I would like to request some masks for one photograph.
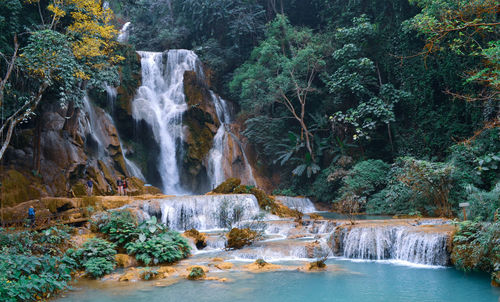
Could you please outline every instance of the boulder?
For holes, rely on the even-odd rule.
[[[138,265],[138,264],[134,257],[130,256],[126,254],[116,254],[115,257],[117,267],[124,267],[122,268],[134,267]]]

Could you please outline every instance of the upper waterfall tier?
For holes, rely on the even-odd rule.
[[[143,120],[151,126],[156,141],[160,147],[160,152],[158,166],[159,173],[161,177],[163,192],[171,194],[185,194],[180,183],[180,172],[183,135],[183,126],[182,121],[184,113],[187,109],[183,84],[183,79],[185,71],[196,71],[198,77],[205,78],[199,59],[194,52],[187,50],[169,50],[166,54],[157,52],[138,52],[141,57],[142,73],[142,85],[138,90],[132,106],[134,120]]]

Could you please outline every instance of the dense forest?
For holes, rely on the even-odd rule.
[[[171,48],[195,49],[210,70],[212,87],[225,98],[236,103],[239,109],[238,119],[244,126],[244,134],[255,149],[258,168],[268,174],[279,173],[279,183],[275,193],[311,196],[320,201],[333,202],[340,208],[377,213],[420,213],[426,215],[456,216],[459,202],[471,202],[472,216],[492,220],[499,203],[499,179],[498,166],[500,159],[498,84],[498,4],[494,1],[274,1],[173,1],[110,2],[120,22],[128,20],[132,23],[130,41],[135,48],[160,51]]]
[[[333,202],[338,210],[382,213],[456,216],[459,202],[470,202],[472,216],[492,221],[499,205],[499,179],[498,166],[500,161],[498,76],[499,58],[498,3],[494,1],[319,1],[225,1],[172,0],[158,1],[112,1],[102,4],[92,1],[2,1],[1,61],[2,156],[18,124],[34,122],[39,102],[53,102],[65,106],[79,106],[84,90],[103,90],[103,84],[115,85],[119,82],[124,50],[115,40],[119,27],[128,20],[132,23],[128,48],[161,51],[174,48],[194,49],[209,70],[211,88],[236,105],[243,133],[254,150],[257,170],[274,179],[275,193],[310,196],[319,201]],[[122,82],[130,81],[122,71]]]

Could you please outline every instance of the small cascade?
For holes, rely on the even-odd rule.
[[[156,141],[160,147],[160,153],[158,167],[162,181],[162,188],[165,193],[182,195],[186,193],[182,188],[180,181],[180,174],[179,170],[182,152],[183,132],[182,116],[187,109],[184,92],[183,81],[184,72],[194,70],[200,78],[204,77],[200,62],[194,52],[187,50],[169,50],[166,54],[166,61],[164,61],[165,54],[157,52],[138,52],[141,57],[142,75],[142,85],[138,90],[132,106],[133,116],[136,121],[142,120],[151,126]]]
[[[427,232],[424,230],[416,230],[411,227],[399,226],[388,227],[380,226],[378,227],[363,227],[343,228],[337,231],[332,238],[332,243],[337,245],[334,249],[337,253],[347,258],[377,260],[387,260],[387,259],[404,261],[418,264],[433,265],[439,265],[443,266],[449,264],[449,256],[447,250],[447,244],[449,237],[446,233],[439,233]]]
[[[129,38],[129,28],[131,24],[130,22],[126,22],[122,27],[117,38],[117,41],[121,43],[127,43]]]
[[[234,177],[241,178],[244,184],[251,185],[257,185],[253,175],[252,169],[249,163],[243,147],[237,136],[232,133],[230,129],[231,115],[228,107],[226,101],[211,91],[210,92],[212,101],[216,110],[216,114],[220,122],[220,125],[214,138],[212,148],[209,153],[207,168],[207,172],[210,183],[210,187],[214,188],[229,177]],[[244,170],[242,174],[232,175],[231,170],[232,163],[228,160],[237,156],[235,153],[233,156],[228,156],[227,152],[231,152],[228,148],[228,135],[237,145],[242,155],[244,163]],[[238,151],[233,149],[232,152]]]
[[[279,196],[275,196],[275,199],[283,204],[288,207],[299,211],[303,213],[310,213],[317,212],[317,211],[314,205],[309,198],[305,197],[301,197]]]
[[[150,216],[157,216],[167,226],[176,230],[181,231],[188,230],[194,228],[198,230],[210,230],[227,228],[231,224],[235,225],[239,222],[252,220],[259,214],[260,210],[255,196],[243,194],[233,195],[212,195],[184,196],[172,197],[163,199],[153,200],[141,208]]]
[[[116,103],[117,95],[118,95],[117,90],[116,88],[107,84],[105,84],[104,87],[107,94],[107,99],[109,111],[112,117],[114,115],[115,101]]]
[[[85,116],[85,120],[87,124],[84,128],[87,132],[87,137],[91,139],[91,142],[88,142],[91,147],[96,150],[98,160],[107,156],[106,136],[103,131],[101,124],[99,123],[95,109],[91,103],[89,98],[87,94],[85,94],[83,100],[83,107],[86,114]]]

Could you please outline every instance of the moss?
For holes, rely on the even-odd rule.
[[[321,259],[322,260],[313,261],[315,262],[310,262],[308,265],[308,270],[321,270],[325,269],[327,265],[326,266],[325,260]]]
[[[210,114],[197,107],[191,107],[186,113],[184,120],[184,124],[188,126],[189,132],[189,136],[187,142],[187,151],[186,155],[189,160],[201,163],[206,157],[212,147],[214,134],[206,124],[212,124],[213,120]]]
[[[30,200],[37,199],[41,197],[40,193],[35,187],[40,181],[38,178],[28,177],[19,172],[12,169],[7,171],[2,179],[2,196],[3,206],[14,206],[20,203]]]
[[[72,190],[75,196],[78,197],[83,197],[87,195],[86,190],[86,188],[84,184],[82,183],[78,183],[72,186]]]
[[[160,274],[157,270],[153,269],[143,269],[145,270],[141,271],[140,275],[139,275],[141,279],[146,281],[155,280],[161,277],[164,274]]]
[[[227,235],[227,243],[226,247],[228,248],[239,249],[247,245],[251,245],[253,242],[259,238],[259,235],[257,231],[252,230],[248,228],[238,229],[240,228],[233,228]]]
[[[214,193],[225,194],[229,194],[234,192],[235,188],[236,188],[241,185],[241,180],[237,178],[228,178],[227,180],[222,183],[213,190]]]
[[[241,185],[239,185],[233,189],[233,193],[236,194],[250,194],[251,192],[251,186]]]
[[[187,278],[190,280],[198,280],[206,277],[205,271],[204,271],[202,267],[198,266],[193,266],[195,267],[192,267],[190,272]]]

